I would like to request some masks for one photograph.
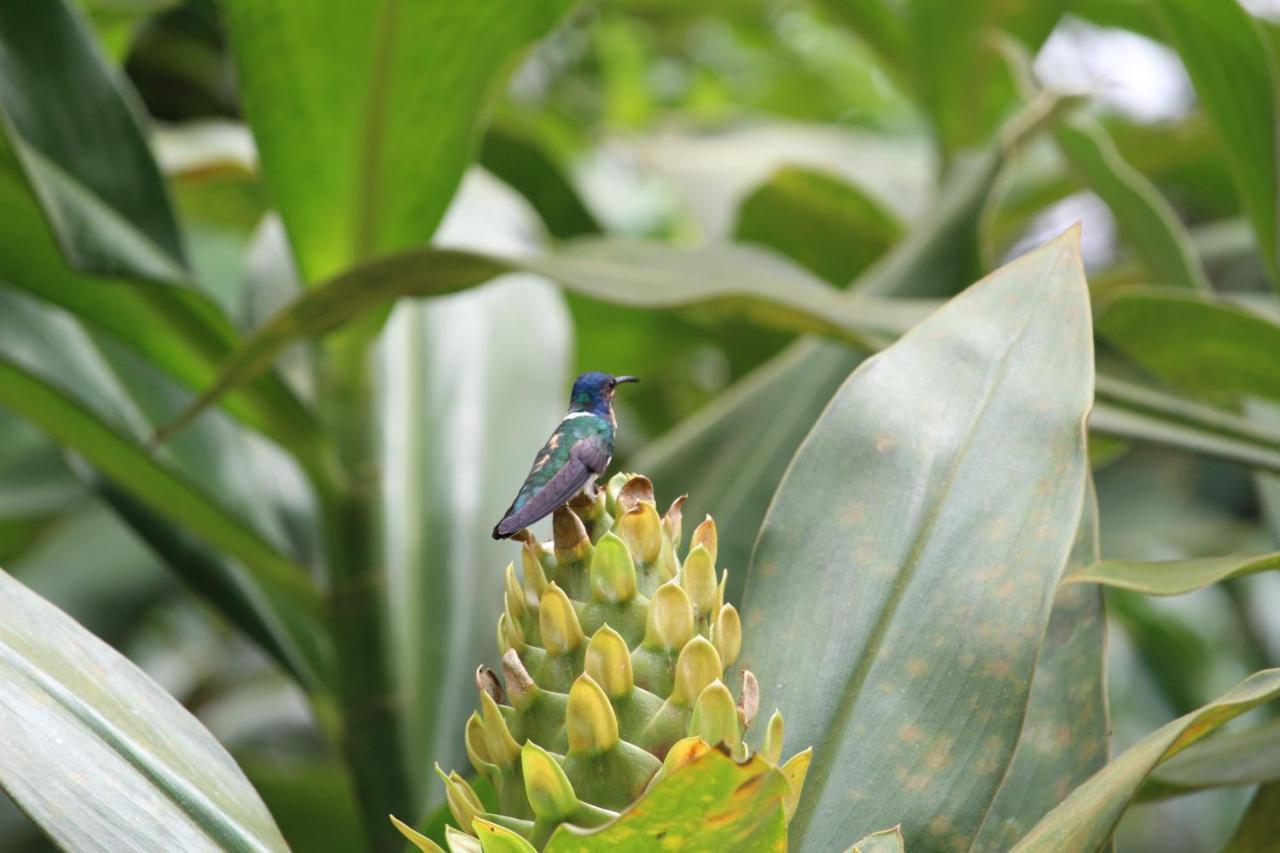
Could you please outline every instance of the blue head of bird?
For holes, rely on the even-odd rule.
[[[634,376],[615,376],[601,372],[593,371],[580,374],[574,382],[570,403],[570,412],[589,412],[610,419],[612,401],[615,389],[620,384],[639,381]]]

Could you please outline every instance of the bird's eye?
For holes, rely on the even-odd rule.
[[[607,387],[612,388],[616,387],[616,380],[611,379],[607,381]]]

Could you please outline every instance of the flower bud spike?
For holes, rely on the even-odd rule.
[[[543,644],[549,654],[562,655],[574,651],[582,644],[584,637],[574,606],[563,590],[553,583],[549,585],[540,602],[539,613],[539,629]]]
[[[579,515],[564,506],[553,512],[553,526],[554,548],[557,563],[561,566],[571,566],[585,561],[591,552],[591,543],[587,529]]]
[[[742,628],[739,614],[733,605],[729,604],[721,607],[712,630],[712,638],[717,650],[726,669],[733,666],[736,661],[741,650],[742,634]]]
[[[710,557],[710,562],[714,565],[717,559],[718,538],[716,526],[713,518],[708,514],[693,532],[690,543],[691,550],[700,545],[706,549]]]
[[[495,673],[486,666],[482,665],[477,668],[475,675],[477,688],[482,692],[487,693],[497,704],[503,704],[505,700],[503,689]]]
[[[741,731],[739,725],[738,712],[731,693],[721,681],[716,680],[703,689],[694,706],[688,730],[689,736],[696,736],[713,745],[723,743],[736,753],[741,743]]]
[[[607,696],[601,688],[589,675],[582,674],[574,683],[570,691],[566,715],[566,724],[570,753],[597,754],[613,748],[620,741],[616,717]]]
[[[718,590],[716,605],[717,612],[724,606],[725,602],[728,577],[728,570],[724,569],[721,573]]]
[[[415,848],[423,853],[445,853],[447,852],[432,840],[396,817],[394,814],[389,815],[392,824]]]
[[[683,507],[688,498],[687,493],[675,499],[664,515],[662,521],[663,530],[671,544],[674,551],[678,551],[682,543],[682,513]]]
[[[513,562],[509,563],[506,568],[504,584],[505,584],[504,599],[506,610],[517,623],[527,613],[527,604],[524,589],[517,578]]]
[[[775,765],[780,761],[783,747],[784,733],[783,717],[776,708],[769,721],[761,748],[760,753],[768,763]]]
[[[655,505],[654,489],[651,480],[639,474],[630,476],[618,491],[616,500],[618,512],[626,514],[632,511],[642,504]]]
[[[484,814],[486,810],[478,796],[462,776],[454,772],[446,774],[437,762],[434,770],[444,784],[446,793],[446,801],[450,812],[459,827],[469,828],[475,817]]]
[[[675,684],[669,700],[675,704],[686,707],[691,706],[707,685],[719,680],[724,670],[718,653],[713,645],[702,636],[695,636],[683,648],[677,660],[675,674]]]
[[[525,788],[528,799],[534,813],[540,821],[559,822],[570,816],[580,804],[572,786],[560,765],[546,750],[529,740],[522,748],[521,763]]]
[[[614,517],[607,507],[607,500],[605,490],[594,486],[594,496],[587,493],[581,493],[570,500],[567,506],[580,518],[587,530],[591,542],[596,542],[606,532],[612,528]]]
[[[742,731],[748,729],[757,715],[759,706],[759,687],[757,679],[750,670],[742,670],[742,685],[737,708]]]
[[[632,693],[634,685],[630,652],[623,637],[606,624],[596,631],[587,646],[585,658],[585,671],[601,688],[612,701],[622,698]]]
[[[682,649],[694,635],[694,613],[688,594],[674,579],[660,586],[650,602],[644,642],[646,646],[672,652]]]
[[[513,738],[499,706],[488,693],[481,692],[482,719],[484,732],[484,741],[488,755],[494,764],[500,767],[510,767],[519,755],[520,747]]]
[[[528,540],[522,545],[521,552],[523,583],[532,601],[536,601],[547,586],[547,580],[540,557],[540,547],[535,540]]]
[[[525,667],[518,653],[513,649],[508,649],[503,653],[501,662],[507,695],[510,699],[510,704],[518,710],[524,708],[539,689],[534,680]]]
[[[687,593],[694,608],[699,625],[704,628],[715,613],[718,596],[718,585],[711,554],[703,545],[699,544],[692,548],[685,560],[681,573],[681,584]]]
[[[785,817],[787,821],[791,820],[797,807],[812,758],[812,748],[807,748],[790,759],[780,768],[789,785],[789,792],[783,801]]]
[[[611,603],[623,603],[634,597],[637,591],[636,570],[626,543],[613,533],[606,533],[599,541],[591,558],[590,573],[592,595],[595,600]]]

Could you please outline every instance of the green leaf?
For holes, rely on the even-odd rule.
[[[1059,586],[1043,644],[1037,662],[1022,731],[1013,758],[971,850],[978,851],[1006,851],[1060,801],[1062,791],[1074,789],[1105,764],[1108,754],[1109,723],[1104,672],[1105,624],[1101,591],[1095,588]],[[1098,513],[1095,492],[1090,484],[1075,543],[1068,561],[1068,570],[1096,561],[1098,552]]]
[[[1280,836],[1280,784],[1273,783],[1261,787],[1257,790],[1236,831],[1232,838],[1224,849],[1222,853],[1265,853],[1274,847],[1276,838]]]
[[[173,433],[230,390],[254,378],[270,366],[283,349],[300,338],[324,334],[400,297],[440,296],[469,288],[505,273],[523,271],[547,276],[580,295],[628,306],[649,308],[698,307],[794,331],[819,331],[857,342],[875,338],[867,329],[901,324],[901,312],[874,299],[850,302],[783,259],[738,246],[683,250],[660,245],[601,240],[577,244],[553,255],[515,259],[452,249],[413,250],[361,266],[305,293],[251,334],[225,363],[218,379],[160,434],[158,441]]]
[[[551,836],[544,853],[594,853],[598,851],[644,851],[658,848],[696,850],[733,850],[745,853],[786,850],[788,833],[781,803],[789,790],[786,778],[757,755],[741,765],[714,748],[654,783],[637,802],[612,822],[598,829],[587,831],[563,825]]]
[[[601,228],[557,162],[528,135],[507,125],[496,125],[489,128],[481,146],[479,161],[486,169],[524,196],[540,216],[549,233],[555,238],[563,240],[601,233]]]
[[[1059,147],[1071,165],[1110,208],[1125,239],[1140,257],[1151,283],[1202,291],[1209,290],[1207,277],[1174,210],[1151,182],[1124,159],[1101,124],[1083,115],[1058,127],[1054,135]]]
[[[221,360],[231,351],[236,337],[234,329],[210,299],[195,290],[159,285],[128,278],[104,278],[76,272],[66,265],[12,149],[0,133],[0,209],[5,210],[5,227],[0,230],[0,284],[11,286],[64,309],[82,319],[90,327],[106,332],[188,387],[207,386]],[[304,467],[316,468],[315,456],[319,433],[310,414],[277,377],[270,375],[228,395],[225,402],[228,411],[297,454]]]
[[[1139,793],[1138,799],[1143,801],[1182,795],[1210,788],[1253,785],[1280,779],[1280,720],[1272,720],[1250,728],[1217,734],[1194,744],[1170,759],[1156,770]]]
[[[1280,324],[1267,317],[1223,300],[1178,290],[1138,287],[1120,291],[1101,308],[1095,324],[1100,337],[1147,370],[1178,388],[1214,401],[1237,402],[1243,394],[1280,400]]]
[[[1108,404],[1096,403],[1090,415],[1089,424],[1091,432],[1111,437],[1137,440],[1234,462],[1262,470],[1280,473],[1280,454],[1271,440],[1261,441],[1235,438],[1212,429],[1203,429],[1174,422],[1166,418],[1123,409]]]
[[[483,112],[520,51],[550,30],[569,7],[567,0],[514,5],[490,0],[461,4],[405,3],[394,0],[332,0],[310,4],[280,0],[235,0],[224,5],[244,107],[257,142],[264,176],[284,220],[305,282],[317,284],[363,259],[425,243],[430,238],[471,159]]]
[[[947,0],[910,0],[905,5],[907,41],[922,108],[930,116],[944,151],[954,152],[983,144],[1014,101],[1014,91],[1003,59],[992,43],[992,31],[1004,31],[1016,37],[1034,52],[1053,29],[1069,4],[1064,0],[1043,0],[1034,4],[1004,0],[974,0],[958,3]]]
[[[86,273],[133,276],[160,281],[177,281],[187,278],[183,248],[163,182],[144,137],[137,110],[125,88],[97,50],[90,33],[64,0],[4,5],[0,12],[0,53],[4,58],[4,72],[0,77],[0,123],[41,202],[68,263]]]
[[[462,733],[475,704],[474,691],[447,689],[444,685],[469,683],[476,663],[497,658],[492,604],[502,599],[503,569],[515,555],[509,543],[492,540],[491,528],[508,506],[540,445],[561,417],[570,357],[571,330],[561,296],[550,285],[527,280],[496,283],[448,300],[401,305],[391,317],[381,339],[379,372],[384,381],[378,433],[385,437],[381,457],[389,641],[398,695],[404,697],[403,715],[410,773],[421,799],[439,796],[438,781],[430,770],[436,760],[446,766],[466,765]],[[536,371],[513,370],[513,365],[535,365]],[[539,333],[526,334],[533,322]]]
[[[869,834],[854,844],[846,853],[904,853],[905,849],[900,826],[895,827]]]
[[[1235,577],[1280,568],[1280,553],[1257,556],[1229,556],[1148,562],[1144,561],[1106,560],[1072,569],[1063,581],[1072,583],[1094,583],[1160,596],[1181,595]]]
[[[0,785],[59,846],[65,849],[107,851],[133,846],[162,850],[235,850],[284,851],[288,849],[261,800],[222,747],[184,708],[126,659],[6,574],[0,571],[0,722],[6,734],[0,741]]]
[[[720,563],[731,568],[727,598],[739,601],[756,536],[771,499],[793,455],[837,388],[864,357],[862,353],[812,339],[795,343],[721,394],[716,400],[652,444],[636,458],[634,467],[672,491],[691,495],[684,512],[690,519],[710,513],[718,520]],[[959,163],[928,216],[851,285],[852,298],[861,299],[866,291],[881,296],[933,296],[958,290],[978,274],[977,224],[1003,158],[995,149],[986,156]]]
[[[243,611],[255,614],[264,632],[273,637],[292,665],[312,687],[327,684],[329,663],[319,599],[304,569],[284,557],[242,521],[212,499],[201,488],[172,471],[103,422],[97,415],[56,387],[5,356],[0,356],[0,403],[27,418],[60,443],[76,451],[103,474],[145,503],[153,512],[188,529],[205,542],[240,561],[232,577],[217,581],[229,595],[239,597]]]
[[[537,849],[524,838],[512,830],[481,818],[474,818],[473,827],[479,838],[482,853],[537,853]]]
[[[1078,851],[1093,851],[1103,845],[1111,835],[1121,816],[1145,779],[1163,762],[1237,716],[1280,695],[1280,668],[1257,672],[1217,700],[1171,722],[1144,738],[1076,789],[1038,824],[1013,850],[1019,853]]]
[[[1087,474],[1084,419],[1092,400],[1093,363],[1086,288],[1075,229],[985,278],[861,367],[846,381],[798,451],[769,509],[749,572],[743,612],[747,629],[741,665],[757,674],[764,703],[782,706],[793,743],[814,746],[815,758],[791,830],[795,844],[826,849],[898,820],[909,845],[966,847],[973,841],[1013,757],[1029,695],[1031,677],[1057,585],[1079,524]],[[821,644],[797,625],[822,625]]]
[[[900,238],[903,229],[896,217],[863,191],[826,172],[798,167],[782,167],[745,198],[739,208],[734,233],[734,240],[759,244],[778,251],[829,283],[842,286],[848,283]]]
[[[1258,25],[1236,0],[1207,3],[1196,0],[1150,0],[1174,48],[1179,52],[1204,111],[1214,125],[1244,208],[1255,230],[1258,248],[1275,285],[1280,285],[1277,264],[1277,111],[1275,58]]]

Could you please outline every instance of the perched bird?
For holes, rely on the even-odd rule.
[[[606,470],[613,453],[616,419],[612,407],[614,392],[619,384],[639,381],[633,376],[614,376],[600,372],[587,372],[578,376],[574,383],[568,412],[535,458],[532,468],[511,506],[493,530],[494,539],[504,539],[549,515],[583,490],[590,492],[596,479]]]

